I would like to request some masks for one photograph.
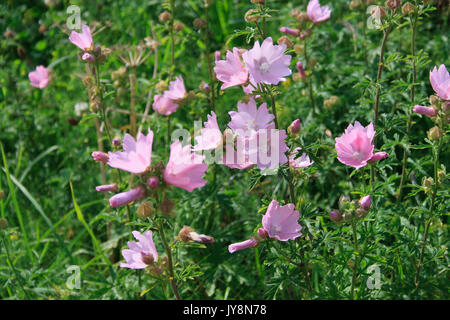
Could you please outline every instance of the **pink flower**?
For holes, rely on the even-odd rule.
[[[258,109],[255,101],[252,97],[247,104],[239,102],[237,106],[239,111],[230,111],[229,113],[231,120],[228,124],[229,127],[235,131],[238,131],[238,129],[245,131],[252,130],[256,131],[260,129],[275,128],[273,121],[275,117],[271,114],[270,114],[266,103],[261,104]]]
[[[293,153],[289,156],[289,165],[294,168],[304,168],[309,166],[313,164],[315,162],[310,160],[309,156],[305,153],[304,153],[299,157],[297,157],[297,155],[301,149],[300,147],[294,149]]]
[[[242,170],[247,169],[252,167],[256,164],[250,161],[250,157],[246,145],[245,137],[237,136],[234,144],[227,143],[225,147],[225,153],[223,157],[223,164],[228,167],[232,169],[237,169]]]
[[[254,238],[247,240],[242,242],[236,243],[229,245],[228,249],[230,253],[234,253],[234,252],[248,248],[254,248],[258,246],[259,244],[258,240],[257,240]]]
[[[170,82],[169,85],[169,90],[164,91],[164,97],[168,98],[175,101],[178,100],[183,99],[186,94],[186,90],[185,88],[183,79],[181,75],[177,77],[176,76],[176,80]]]
[[[435,109],[431,107],[424,106],[418,105],[417,105],[413,107],[413,112],[414,112],[421,115],[425,115],[431,117],[435,116],[437,113]]]
[[[145,196],[146,191],[144,187],[140,186],[137,187],[132,189],[115,195],[109,199],[110,206],[113,208],[119,207],[141,199]]]
[[[388,157],[388,153],[384,152],[377,152],[367,161],[370,163],[374,163],[374,162],[382,160]]]
[[[206,181],[202,179],[208,167],[207,163],[202,163],[205,157],[191,152],[191,145],[182,146],[180,141],[176,141],[171,145],[169,161],[164,171],[163,176],[166,183],[191,192],[197,188],[203,187],[206,183]]]
[[[129,249],[122,250],[122,254],[125,259],[126,263],[120,263],[120,267],[124,268],[137,269],[144,269],[148,266],[152,264],[158,259],[158,254],[155,247],[152,237],[152,231],[148,230],[142,234],[137,231],[133,231],[132,233],[135,238],[139,242],[133,241],[128,242]]]
[[[292,56],[283,54],[287,48],[285,44],[278,45],[274,45],[271,37],[264,40],[261,46],[260,46],[259,42],[255,42],[254,47],[243,54],[243,59],[250,73],[250,75],[256,83],[261,83],[277,85],[281,81],[285,81],[284,77],[291,74],[289,67]]]
[[[374,146],[372,143],[375,133],[372,122],[365,128],[356,120],[354,127],[351,123],[347,128],[342,136],[335,139],[336,143],[335,146],[338,156],[338,160],[342,163],[358,169],[367,165],[368,160],[372,159]]]
[[[208,121],[204,123],[205,128],[201,129],[201,135],[194,138],[198,144],[193,148],[194,151],[207,150],[214,150],[222,145],[222,141],[223,139],[222,134],[218,126],[216,114],[212,110],[211,115],[212,116],[208,115]]]
[[[42,89],[48,86],[49,82],[49,73],[48,69],[41,65],[42,66],[37,66],[35,71],[29,72],[28,77],[30,81],[30,85],[37,88]]]
[[[110,184],[108,185],[101,185],[96,187],[96,191],[101,192],[105,192],[110,191],[112,192],[117,191],[117,185],[115,184]]]
[[[439,68],[438,70],[436,66],[435,66],[433,70],[430,72],[430,81],[432,86],[434,90],[441,99],[446,100],[450,100],[450,76],[444,64],[442,64]]]
[[[123,145],[124,152],[117,151],[108,153],[109,158],[108,165],[112,167],[127,171],[136,174],[140,174],[145,172],[150,167],[151,161],[153,133],[149,128],[147,137],[140,132],[137,137],[137,142],[130,134],[125,134]]]
[[[94,153],[93,151],[91,155],[95,161],[100,162],[107,163],[109,161],[109,157],[106,153],[99,151],[95,151]]]
[[[79,32],[72,31],[70,37],[69,35],[69,40],[74,44],[84,51],[88,51],[93,50],[94,46],[92,38],[89,27],[85,25],[82,25],[82,33],[77,33]]]
[[[288,158],[285,154],[289,149],[286,144],[285,140],[287,135],[285,130],[267,129],[261,129],[249,136],[248,144],[249,162],[256,162],[258,168],[262,170],[267,169],[274,169],[288,162]]]
[[[323,21],[324,21],[330,18],[331,12],[330,8],[326,5],[324,6],[320,6],[319,0],[310,0],[307,7],[307,13],[309,17],[313,22],[317,23]]]
[[[177,110],[178,106],[172,99],[168,98],[164,95],[163,96],[159,95],[154,95],[153,109],[159,113],[167,116],[173,113]]]
[[[218,50],[216,50],[214,54],[215,58],[215,60],[216,62],[220,60],[221,58],[221,52]]]
[[[216,65],[214,69],[218,80],[222,81],[224,83],[221,87],[221,90],[225,90],[226,88],[246,83],[248,80],[248,71],[243,64],[241,60],[238,48],[233,48],[233,52],[227,50],[226,56],[226,60],[222,60],[216,61]]]
[[[286,27],[282,27],[280,28],[280,32],[281,32],[285,34],[291,35],[295,37],[296,37],[300,34],[298,30],[296,29],[294,29]]]
[[[263,227],[266,232],[270,238],[274,238],[281,241],[293,240],[302,235],[300,231],[303,228],[298,224],[299,215],[299,211],[295,210],[294,204],[288,204],[281,207],[276,200],[272,200],[269,206],[265,215],[263,215],[262,222]]]

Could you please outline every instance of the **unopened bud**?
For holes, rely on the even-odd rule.
[[[386,6],[392,10],[394,10],[400,6],[401,4],[401,0],[387,0],[385,3]]]
[[[113,146],[117,147],[121,146],[122,142],[120,137],[117,137],[113,138],[112,142]]]
[[[184,30],[184,24],[179,21],[176,21],[174,24],[174,30],[177,32]]]
[[[296,37],[299,36],[300,33],[299,32],[297,29],[294,29],[286,27],[281,27],[280,30],[280,32]]]
[[[211,88],[209,84],[203,81],[202,81],[199,86],[199,89],[205,93],[209,93],[211,90]]]
[[[93,151],[91,155],[95,161],[106,163],[109,161],[109,157],[106,153],[99,151],[95,151],[94,153]]]
[[[206,21],[200,18],[196,18],[193,23],[194,27],[195,27],[199,29],[205,28],[207,25]]]
[[[266,230],[262,228],[259,228],[257,231],[257,233],[260,239],[264,239],[268,237],[268,234]]]
[[[434,125],[427,133],[427,137],[431,140],[438,140],[442,137],[444,133],[439,127],[435,126]]]
[[[402,13],[406,15],[410,15],[410,14],[414,13],[415,9],[415,6],[409,2],[406,2],[402,7]]]
[[[154,208],[152,203],[150,202],[142,202],[137,210],[137,214],[139,218],[144,219],[148,218],[152,216],[155,209]]]
[[[359,206],[364,209],[367,210],[369,210],[371,205],[371,197],[372,196],[368,195],[363,197],[359,200]]]
[[[291,48],[293,45],[292,41],[286,36],[284,36],[280,37],[277,41],[277,42],[280,46],[282,44],[286,45],[287,48]]]
[[[290,135],[294,135],[298,134],[301,130],[301,124],[299,119],[295,119],[290,125],[287,130]]]
[[[244,17],[246,22],[252,23],[256,23],[260,18],[260,15],[258,13],[259,11],[255,9],[251,9],[246,12]]]
[[[157,177],[153,176],[152,176],[147,180],[147,184],[150,188],[151,189],[156,189],[159,185],[159,179]]]
[[[162,22],[167,22],[171,20],[172,19],[172,15],[167,11],[162,12],[159,16],[159,20]]]
[[[342,218],[343,218],[341,213],[337,210],[334,210],[329,213],[330,219],[336,222],[338,222],[342,220]]]

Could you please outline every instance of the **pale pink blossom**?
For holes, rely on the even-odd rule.
[[[436,93],[441,99],[446,100],[450,100],[450,75],[446,68],[444,64],[442,64],[439,68],[438,70],[436,66],[435,66],[433,70],[430,72],[430,81],[433,88]]]
[[[49,70],[45,67],[41,65],[37,66],[35,71],[31,71],[28,75],[28,77],[30,81],[30,85],[37,88],[42,89],[48,86],[50,78],[49,75]]]
[[[258,246],[259,245],[259,241],[257,239],[253,238],[242,242],[232,244],[228,246],[228,249],[230,253],[233,253],[237,251],[249,248],[254,248]]]
[[[373,163],[384,159],[388,157],[388,153],[384,152],[375,152],[372,157],[368,160],[368,163]]]
[[[208,121],[204,123],[205,128],[201,128],[201,135],[194,138],[197,144],[193,149],[194,151],[207,150],[214,150],[222,145],[222,139],[223,141],[222,133],[219,128],[216,115],[212,110],[211,115],[207,115]]]
[[[413,112],[418,113],[416,114],[425,115],[431,117],[435,116],[437,114],[436,110],[432,107],[423,106],[419,105],[417,105],[413,107]]]
[[[246,145],[246,137],[237,136],[235,142],[231,144],[229,142],[225,146],[225,153],[223,157],[223,162],[222,164],[232,169],[236,169],[243,170],[248,169],[256,165],[255,161],[251,163],[248,149],[248,145]]]
[[[292,56],[284,54],[287,47],[285,44],[278,45],[274,45],[271,37],[264,40],[261,46],[260,46],[259,42],[255,42],[254,47],[243,54],[243,59],[252,79],[257,83],[261,83],[277,85],[281,81],[285,81],[285,76],[289,76],[292,72],[289,68]]]
[[[120,263],[120,267],[124,268],[137,269],[144,269],[158,260],[158,254],[152,238],[152,231],[150,230],[142,234],[137,231],[131,232],[137,241],[131,241],[127,243],[129,249],[122,250],[122,254],[125,259],[126,263]]]
[[[285,153],[289,150],[285,142],[287,135],[285,130],[269,129],[260,129],[251,134],[248,139],[248,146],[249,162],[256,162],[257,167],[262,170],[267,169],[274,169],[288,162],[288,159]]]
[[[203,163],[204,158],[205,157],[191,152],[191,145],[182,146],[180,141],[175,141],[170,148],[170,155],[169,160],[163,174],[163,177],[166,183],[191,192],[197,188],[203,187],[207,182],[201,177],[203,177],[208,167],[207,163]]]
[[[90,30],[88,26],[84,25],[82,25],[82,32],[80,33],[73,31],[72,31],[70,37],[69,35],[69,40],[74,44],[84,51],[88,51],[93,50],[94,46]]]
[[[154,110],[163,115],[167,116],[173,113],[177,110],[178,106],[173,100],[163,95],[155,95],[153,105],[152,105]]]
[[[315,162],[311,161],[309,157],[306,153],[303,153],[300,157],[296,157],[301,149],[301,147],[297,147],[289,157],[289,165],[293,168],[304,168],[310,166]]]
[[[372,158],[374,146],[372,143],[375,133],[372,122],[367,127],[363,127],[357,120],[354,126],[350,124],[343,135],[335,139],[335,147],[337,151],[338,159],[341,163],[351,166],[357,169],[366,166],[368,161]]]
[[[251,130],[257,131],[260,129],[275,128],[273,121],[275,117],[269,111],[266,103],[261,104],[258,109],[255,100],[251,98],[248,103],[239,102],[237,106],[239,111],[230,111],[229,113],[231,120],[228,124],[229,127],[235,131],[239,129],[244,131]]]
[[[217,79],[224,83],[223,84],[220,89],[223,90],[229,87],[245,84],[248,80],[248,71],[241,60],[238,48],[233,48],[233,51],[227,51],[226,56],[226,60],[222,60],[216,61],[216,65],[214,69]]]
[[[262,219],[262,224],[264,229],[267,233],[270,238],[274,238],[281,241],[293,240],[302,235],[300,231],[303,228],[298,224],[299,215],[299,211],[295,210],[294,204],[290,203],[283,206],[280,206],[276,200],[272,200],[266,212]]]
[[[170,82],[169,85],[169,90],[164,91],[164,97],[168,98],[175,101],[179,100],[184,98],[186,94],[186,90],[185,88],[184,81],[181,75],[177,77],[176,76],[176,80]]]
[[[119,193],[115,195],[109,199],[110,206],[113,208],[119,207],[130,203],[141,199],[145,196],[146,192],[145,188],[141,186],[139,186],[124,192]]]
[[[143,135],[140,131],[137,137],[137,142],[130,134],[125,134],[123,142],[123,147],[124,151],[110,152],[108,154],[109,158],[108,165],[112,167],[127,171],[135,174],[139,174],[143,173],[149,169],[151,163],[151,159],[153,138],[153,133],[149,128],[147,136]]]
[[[331,14],[331,11],[328,5],[322,6],[320,6],[319,0],[310,0],[307,7],[307,14],[312,21],[316,23],[329,19]]]

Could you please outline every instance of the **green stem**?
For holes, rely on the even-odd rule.
[[[354,299],[354,291],[356,282],[358,265],[358,257],[359,253],[357,235],[356,224],[353,218],[352,219],[351,223],[352,227],[353,237],[353,242],[355,254],[355,261],[353,267],[353,271],[351,287],[351,297],[353,301]]]
[[[417,20],[417,10],[415,13],[414,22],[410,16],[411,36],[411,44],[412,66],[413,83],[411,86],[410,91],[411,105],[414,105],[415,99],[415,84],[417,80],[416,60],[415,55],[415,43]],[[405,147],[403,151],[402,170],[401,179],[398,192],[397,200],[398,204],[402,199],[402,193],[404,184],[406,179],[407,163],[407,150]],[[407,112],[409,113],[407,123],[407,132],[406,136],[408,139],[410,133],[412,118],[412,113],[409,107]]]
[[[20,286],[23,292],[28,300],[31,300],[31,297],[29,296],[27,291],[25,290],[23,282],[23,278],[21,276],[17,271],[15,268],[11,258],[10,259],[10,254],[5,238],[3,234],[1,234],[1,238],[6,251],[7,259],[8,263],[13,271],[15,275],[18,280]]]
[[[207,62],[210,80],[211,86],[210,95],[211,95],[210,99],[211,107],[212,111],[215,111],[215,100],[214,79],[214,74],[211,61],[210,53],[209,32],[210,34],[209,25],[209,16],[208,7],[209,7],[206,3],[205,8],[206,25],[205,34],[205,40],[206,52]]]
[[[170,0],[170,5],[172,18],[170,22],[170,30],[171,50],[171,62],[170,77],[173,78],[175,62],[174,61],[175,57],[174,50],[175,46],[174,37],[174,24],[175,14],[174,16],[175,7],[174,0]]]
[[[167,255],[168,261],[169,272],[171,288],[177,300],[181,300],[175,280],[175,275],[173,267],[173,262],[172,258],[171,249],[166,240],[165,234],[164,231],[163,223],[162,222],[159,226],[158,230],[164,246]]]
[[[315,100],[314,98],[312,85],[313,71],[312,69],[311,71],[307,81],[308,85],[309,98],[312,106],[313,114],[316,114]],[[307,45],[307,41],[305,38],[304,47],[304,56],[306,67],[308,64],[308,60]]]
[[[437,145],[433,148],[434,168],[434,183],[432,197],[431,196],[430,214],[431,216],[426,224],[421,252],[415,276],[415,283],[417,288],[419,284],[419,279],[421,267],[424,261],[425,248],[430,226],[432,221],[433,215],[435,209],[436,199],[439,183],[438,176],[439,154],[440,144],[438,140]]]

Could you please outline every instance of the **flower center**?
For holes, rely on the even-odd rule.
[[[267,61],[264,61],[259,64],[259,68],[258,68],[261,74],[265,74],[268,73],[269,70],[271,66]]]

